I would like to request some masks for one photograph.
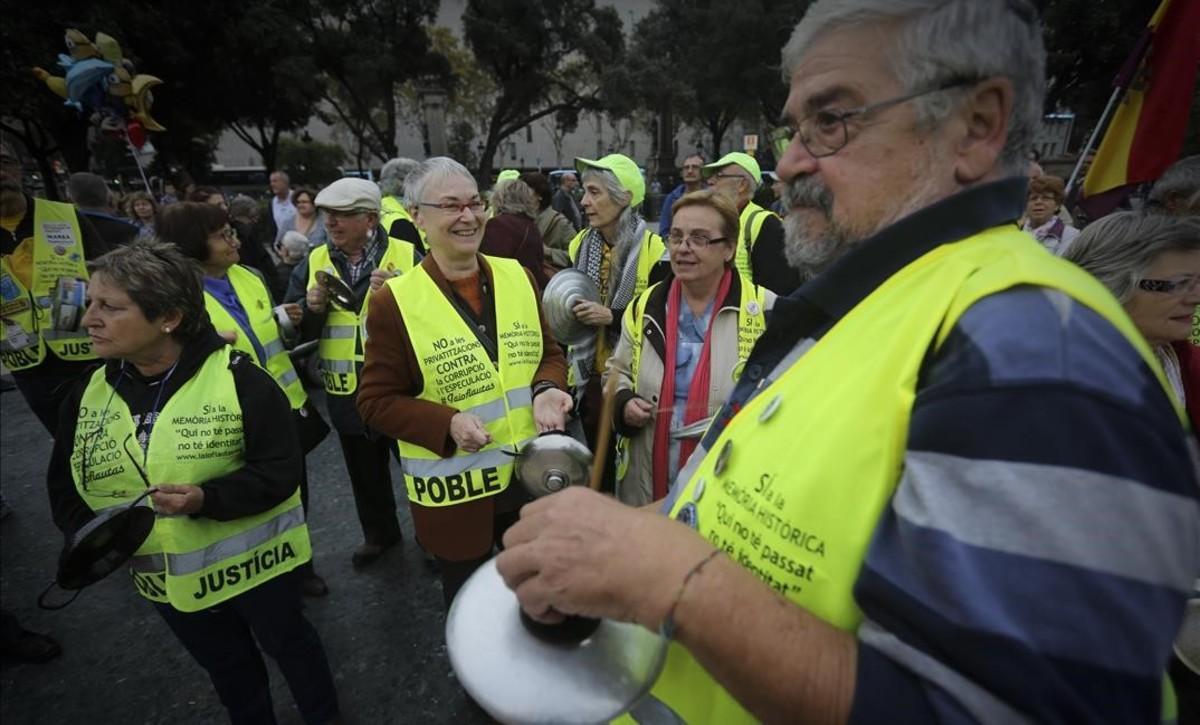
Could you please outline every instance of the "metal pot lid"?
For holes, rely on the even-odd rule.
[[[62,589],[77,590],[99,581],[118,569],[128,561],[150,534],[155,522],[155,512],[148,505],[140,505],[143,498],[139,497],[132,505],[112,508],[99,514],[71,536],[60,559],[56,579]]]
[[[591,451],[582,443],[564,432],[552,431],[541,434],[528,442],[521,451],[516,462],[516,476],[530,494],[536,497],[544,496],[574,485],[587,485],[593,457]]]
[[[350,287],[343,281],[337,277],[323,270],[318,270],[315,274],[316,281],[321,288],[325,290],[332,300],[340,306],[347,309],[354,310],[354,294]]]
[[[544,314],[553,335],[558,342],[565,345],[577,345],[587,341],[595,332],[597,328],[580,322],[572,310],[579,301],[601,302],[600,288],[583,272],[573,268],[567,268],[554,274],[544,289],[542,301]]]
[[[559,644],[534,637],[522,622],[516,595],[504,584],[492,558],[471,576],[453,601],[447,617],[446,634],[449,658],[458,678],[469,694],[493,717],[504,723],[605,723],[630,709],[650,690],[665,662],[668,640],[637,625],[602,619],[592,635],[577,644]]]

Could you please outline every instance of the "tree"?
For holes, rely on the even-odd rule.
[[[313,114],[313,99],[320,88],[310,48],[304,46],[294,8],[280,0],[260,0],[243,4],[234,22],[226,24],[214,43],[213,53],[219,64],[214,70],[224,82],[225,92],[217,102],[230,128],[236,135],[259,153],[267,169],[277,168],[277,147],[282,133],[302,128]]]
[[[735,3],[706,0],[659,0],[655,8],[638,23],[631,58],[617,74],[610,74],[609,82],[630,88],[629,100],[657,114],[657,173],[661,178],[673,174],[675,138],[680,120],[706,130],[711,151],[718,151],[729,128],[739,118],[764,127],[776,123],[787,94],[780,72],[780,50],[809,3],[778,0],[751,0]]]
[[[287,172],[292,183],[298,186],[322,186],[340,177],[341,173],[339,166],[345,161],[345,152],[341,147],[335,144],[319,142],[308,138],[298,140],[287,137],[279,139],[276,165],[270,168],[280,168]]]
[[[542,118],[564,111],[594,110],[600,107],[603,71],[621,61],[624,48],[620,18],[613,7],[598,8],[594,0],[469,0],[463,18],[465,41],[496,87],[477,173],[480,179],[491,177],[497,149],[505,138]]]
[[[397,156],[396,136],[400,120],[396,99],[397,87],[414,78],[444,83],[450,74],[446,59],[433,51],[426,26],[435,16],[439,3],[435,0],[309,0],[291,11],[300,18],[306,43],[313,49],[316,65],[325,81],[320,97],[331,111],[330,118],[341,122],[358,142],[360,167],[363,150],[382,161]]]
[[[1048,87],[1045,110],[1068,109],[1075,113],[1071,145],[1076,148],[1084,142],[1095,126],[1113,90],[1112,82],[1144,30],[1158,3],[1126,0],[1056,0],[1043,3],[1042,17],[1047,55],[1047,71]]]
[[[447,94],[445,116],[450,126],[448,134],[448,153],[468,167],[472,166],[477,153],[472,147],[476,137],[482,136],[482,131],[491,114],[496,88],[491,78],[477,63],[474,56],[447,27],[436,26],[428,29],[432,51],[445,59],[449,70],[448,76],[432,79],[432,86],[441,83],[441,89]],[[431,79],[408,80],[397,89],[397,101],[402,111],[406,111],[411,125],[418,130],[422,129],[422,94],[431,86]]]

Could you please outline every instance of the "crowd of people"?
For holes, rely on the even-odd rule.
[[[300,602],[329,592],[311,562],[305,456],[335,430],[363,536],[350,562],[364,568],[403,540],[390,466],[398,460],[417,543],[438,569],[446,609],[469,577],[490,557],[530,618],[552,625],[573,614],[636,622],[673,640],[664,671],[631,715],[652,722],[1147,722],[1200,716],[1200,652],[1173,643],[1200,593],[1200,321],[1200,156],[1181,159],[1151,189],[1145,205],[1075,226],[1062,179],[1029,164],[1028,150],[1043,107],[1045,54],[1034,11],[1024,2],[822,0],[811,7],[782,50],[790,140],[771,173],[750,154],[686,155],[656,228],[643,213],[647,181],[626,155],[578,159],[555,190],[541,173],[502,171],[486,201],[473,174],[450,157],[389,160],[378,182],[344,177],[319,189],[291,188],[286,172],[272,172],[267,204],[202,186],[169,203],[138,191],[116,204],[101,177],[79,172],[68,180],[69,205],[26,195],[17,153],[2,145],[4,366],[55,443],[46,479],[55,525],[70,536],[103,511],[149,492],[156,524],[131,561],[132,582],[204,669],[234,723],[274,721],[263,651],[278,662],[305,722],[336,722],[340,712],[330,661]],[[600,492],[577,487],[535,500],[514,477],[514,453],[542,432],[566,430],[574,420],[592,450],[613,430]],[[590,277],[601,299],[577,301],[570,311],[590,334],[562,345],[548,325],[541,290],[566,267]],[[325,408],[315,406],[288,349],[312,342]],[[39,659],[54,653],[5,615],[5,626]],[[753,201],[768,181],[781,197],[770,209]],[[605,419],[605,381],[616,391]]]

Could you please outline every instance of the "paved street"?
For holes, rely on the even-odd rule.
[[[30,629],[52,634],[63,644],[64,655],[46,665],[29,665],[5,662],[0,667],[0,720],[7,725],[62,723],[221,723],[226,718],[204,671],[193,662],[149,604],[135,592],[126,574],[120,572],[84,591],[73,605],[56,613],[38,610],[35,597],[52,578],[63,539],[51,522],[43,477],[52,442],[15,391],[0,395],[0,486],[13,513],[0,524],[0,601]],[[332,434],[308,458],[313,510],[309,519],[317,569],[332,589],[326,598],[308,601],[307,611],[326,645],[347,723],[483,723],[487,719],[467,703],[453,675],[445,652],[440,585],[425,565],[411,538],[411,527],[398,470],[392,467],[406,543],[363,571],[352,570],[349,557],[361,536],[338,444]],[[268,658],[276,711],[282,725],[301,722],[281,675]]]

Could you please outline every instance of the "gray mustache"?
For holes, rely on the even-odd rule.
[[[809,207],[818,209],[826,214],[831,213],[834,199],[831,191],[813,176],[798,178],[785,185],[781,196],[786,209]]]

